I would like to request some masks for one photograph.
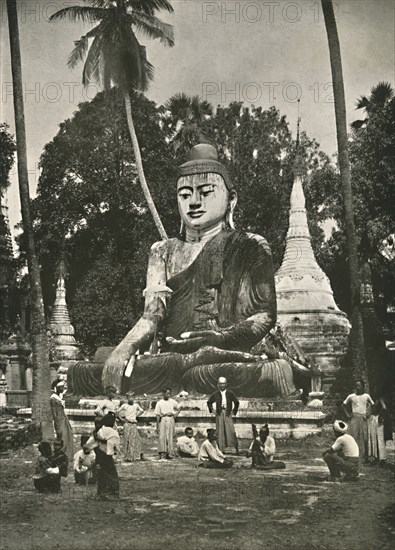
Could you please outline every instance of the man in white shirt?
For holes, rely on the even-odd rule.
[[[368,422],[367,418],[368,408],[369,405],[375,405],[370,395],[364,391],[364,383],[361,379],[356,382],[356,392],[347,396],[343,403],[343,409],[347,417],[350,419],[349,432],[354,438],[358,445],[360,457],[365,459],[365,462],[368,462]],[[351,415],[347,408],[351,406]]]
[[[103,417],[110,412],[116,414],[118,406],[118,402],[114,400],[116,393],[116,388],[112,386],[106,386],[106,394],[107,398],[99,402],[95,411],[95,415],[99,417]]]
[[[330,480],[333,481],[339,480],[343,471],[346,474],[344,478],[345,481],[354,481],[358,480],[359,454],[359,449],[355,440],[351,435],[347,433],[348,426],[345,422],[336,420],[333,426],[334,431],[337,438],[333,445],[323,453],[323,458],[328,466],[330,473]]]
[[[135,402],[135,396],[134,392],[128,392],[126,396],[129,402],[122,404],[118,411],[118,417],[124,422],[123,433],[123,449],[125,462],[131,462],[138,459],[145,460],[143,454],[140,436],[137,427],[137,417],[141,416],[144,412],[138,403]]]
[[[222,469],[229,468],[233,466],[233,462],[226,458],[224,454],[219,450],[217,443],[217,435],[215,429],[207,429],[207,439],[203,443],[200,449],[198,458],[200,463],[199,466],[207,468],[216,469]]]
[[[175,400],[170,398],[171,394],[171,390],[166,388],[163,392],[163,399],[160,399],[157,403],[155,409],[157,431],[159,438],[158,452],[161,459],[172,459],[174,452],[174,444],[175,420],[180,411],[179,404]]]
[[[185,429],[185,435],[178,438],[177,443],[177,447],[178,453],[180,457],[189,458],[197,458],[199,451],[199,447],[193,436],[193,430],[190,426]]]

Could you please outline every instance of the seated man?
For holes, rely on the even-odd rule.
[[[185,429],[185,435],[178,438],[177,443],[177,450],[180,457],[187,458],[197,458],[199,451],[199,447],[193,436],[193,430],[190,426]]]
[[[87,443],[89,436],[85,435],[81,435],[81,449],[74,454],[74,476],[76,484],[85,485],[95,483],[96,479],[96,454]]]
[[[207,429],[207,439],[203,443],[200,449],[198,458],[200,462],[199,466],[207,468],[220,469],[229,468],[233,466],[233,462],[226,458],[223,453],[219,449],[216,441],[217,439],[216,429]]]
[[[259,436],[258,436],[255,424],[253,424],[254,439],[249,449],[246,454],[247,458],[252,457],[252,468],[257,469],[285,469],[285,463],[278,461],[274,461],[274,455],[276,450],[275,441],[269,434],[269,428],[267,423],[259,429]]]
[[[323,453],[323,458],[328,466],[330,473],[330,480],[333,481],[340,479],[342,471],[346,474],[344,478],[345,481],[354,481],[358,480],[359,454],[359,449],[355,440],[350,434],[346,433],[348,428],[347,424],[345,422],[336,420],[333,426],[334,432],[337,438],[333,446]]]

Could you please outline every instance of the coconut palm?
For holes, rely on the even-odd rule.
[[[188,151],[195,145],[199,143],[207,143],[208,139],[202,130],[202,125],[206,119],[212,116],[213,112],[213,107],[209,102],[200,100],[199,96],[196,95],[191,97],[184,93],[178,93],[171,97],[164,105],[162,109],[164,112],[163,121],[172,134],[169,141],[173,146],[175,151],[183,153]]]
[[[367,373],[364,341],[363,324],[360,306],[360,283],[357,250],[357,242],[354,219],[350,165],[348,151],[348,144],[345,97],[340,46],[332,0],[321,0],[328,40],[334,95],[338,150],[338,154],[343,201],[345,229],[347,242],[351,303],[351,322],[352,326],[349,344],[349,354],[354,377],[363,378],[367,384]]]
[[[156,13],[161,10],[174,12],[169,0],[83,0],[86,5],[65,7],[51,16],[51,21],[68,19],[73,22],[78,21],[95,25],[92,29],[75,42],[75,46],[70,55],[68,65],[72,68],[84,60],[82,80],[84,87],[92,80],[96,80],[106,91],[113,85],[117,86],[123,95],[128,125],[134,153],[138,176],[149,208],[162,239],[167,237],[151,195],[145,178],[139,145],[133,121],[130,97],[130,90],[145,91],[153,77],[153,67],[147,60],[145,47],[140,44],[136,36],[136,32],[153,39],[159,39],[164,45],[174,46],[173,28],[156,17]]]
[[[394,96],[394,91],[390,83],[386,82],[381,82],[373,87],[369,98],[362,96],[356,101],[356,109],[363,109],[368,117],[362,120],[357,120],[351,123],[352,129],[357,130],[366,127],[369,120],[369,116],[379,109],[383,109]]]
[[[19,190],[29,276],[29,290],[32,308],[31,329],[31,335],[33,354],[33,382],[32,405],[32,421],[40,427],[44,439],[52,439],[54,435],[50,405],[50,375],[49,356],[39,263],[36,255],[32,220],[30,206],[30,199],[27,160],[27,153],[24,108],[24,99],[18,22],[16,0],[7,0],[7,9],[10,40],[11,63],[12,71],[17,155],[18,163],[18,176]]]

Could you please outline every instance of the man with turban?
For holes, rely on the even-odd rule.
[[[334,444],[323,453],[323,458],[328,466],[330,473],[330,480],[335,481],[339,480],[341,476],[341,472],[345,473],[344,481],[354,481],[358,480],[359,456],[359,449],[355,440],[351,435],[347,433],[348,425],[342,421],[336,420],[333,426],[334,432],[337,438]]]

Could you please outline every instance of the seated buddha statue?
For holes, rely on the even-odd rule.
[[[200,144],[192,148],[189,161],[180,166],[177,187],[177,197],[181,223],[180,236],[160,241],[152,246],[149,257],[144,312],[141,318],[109,356],[103,368],[95,368],[96,383],[88,382],[87,366],[80,363],[76,370],[68,370],[73,393],[86,393],[89,384],[91,394],[99,391],[100,387],[115,386],[122,392],[130,390],[138,394],[153,394],[165,387],[177,392],[183,389],[193,394],[210,393],[215,388],[219,376],[224,376],[240,397],[260,397],[287,396],[295,391],[291,362],[284,359],[269,360],[263,355],[260,344],[276,323],[276,299],[271,250],[262,236],[235,230],[232,216],[237,202],[237,193],[226,167],[217,160],[216,148],[207,144]]]

